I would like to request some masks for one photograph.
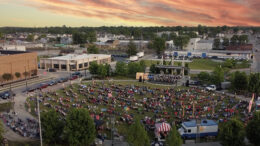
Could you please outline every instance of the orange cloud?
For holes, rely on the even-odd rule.
[[[133,24],[136,22],[148,25],[163,25],[167,26],[176,25],[197,25],[199,24],[216,26],[217,25],[227,25],[260,26],[260,20],[259,16],[260,12],[260,0],[218,0],[214,1],[208,0],[121,0],[51,0],[26,0],[30,3],[26,3],[26,5],[51,12],[79,17],[94,18],[100,19],[102,20],[124,22],[127,24]]]

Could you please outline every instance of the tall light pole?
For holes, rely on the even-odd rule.
[[[28,89],[27,80],[27,75],[26,66],[24,66],[25,70],[25,74],[24,72],[25,76],[26,82],[26,93],[28,93]]]
[[[39,97],[39,92],[37,95],[37,104],[38,118],[39,126],[40,140],[41,146],[43,145],[42,140],[42,136],[41,123],[40,114],[40,110]]]

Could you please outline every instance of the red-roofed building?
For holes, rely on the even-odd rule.
[[[226,49],[227,50],[242,51],[252,51],[253,47],[253,45],[251,44],[247,44],[243,45],[239,45],[227,46]]]

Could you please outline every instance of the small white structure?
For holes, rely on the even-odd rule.
[[[184,50],[190,51],[197,50],[197,44],[199,40],[200,42],[200,38],[191,38],[189,42],[185,48],[184,46]]]
[[[196,49],[199,50],[212,50],[213,46],[213,40],[199,40],[197,43]]]
[[[26,47],[23,45],[0,45],[0,48],[2,48],[2,50],[11,50],[22,51],[26,51]]]
[[[139,58],[143,57],[144,56],[144,52],[138,52],[137,55]]]
[[[129,61],[138,61],[138,56],[130,56]]]
[[[165,42],[167,50],[168,49],[174,49],[175,45],[174,47],[174,41],[172,40],[168,41]]]
[[[71,71],[77,71],[87,69],[90,65],[90,63],[95,62],[96,62],[99,64],[103,64],[108,63],[108,65],[111,61],[111,55],[99,54],[79,54],[81,55],[75,54],[67,54],[69,55],[55,57],[51,58],[42,58],[40,61],[40,67],[43,69],[53,68],[58,70]]]

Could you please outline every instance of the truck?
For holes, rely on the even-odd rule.
[[[138,61],[138,56],[130,56],[129,61]]]
[[[182,123],[181,126],[182,127],[178,129],[178,131],[183,139],[192,139],[197,137],[205,137],[212,136],[216,137],[218,134],[218,125],[215,121],[207,119],[204,119],[199,122],[196,122],[196,120],[187,121]],[[200,129],[197,129],[198,128]]]
[[[207,91],[216,91],[216,85],[210,85],[205,88]]]
[[[138,52],[137,55],[139,58],[143,57],[144,56],[144,52]]]

